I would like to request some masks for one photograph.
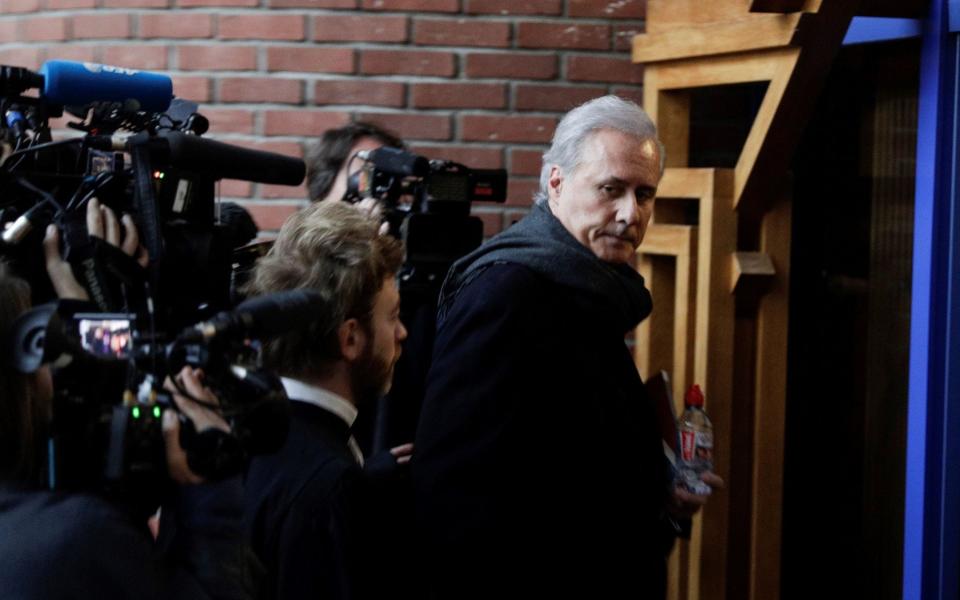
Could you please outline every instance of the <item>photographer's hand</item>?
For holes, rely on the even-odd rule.
[[[168,468],[171,479],[182,484],[197,484],[205,481],[188,467],[186,453],[180,444],[180,422],[177,412],[172,409],[166,409],[163,415],[162,427],[164,436]],[[197,432],[215,428],[229,432],[230,427],[216,411],[181,395],[169,377],[163,386],[170,392],[179,410],[191,420]],[[200,382],[200,372],[185,366],[177,376],[178,381],[182,387],[192,397],[214,405],[218,404],[218,398]]]
[[[74,276],[70,264],[62,258],[60,250],[60,237],[58,228],[52,224],[47,227],[43,243],[46,270],[57,295],[61,299],[90,300],[87,292]]]
[[[103,240],[110,244],[119,248],[127,255],[135,258],[141,267],[146,267],[149,259],[146,250],[140,243],[138,231],[131,216],[125,213],[118,222],[115,212],[107,206],[101,204],[97,199],[93,198],[88,202],[86,210],[86,221],[89,235]],[[121,236],[121,223],[123,232]]]

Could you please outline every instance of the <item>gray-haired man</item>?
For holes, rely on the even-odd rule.
[[[415,446],[414,475],[420,524],[431,576],[427,585],[434,597],[663,597],[665,583],[665,557],[673,538],[667,514],[692,515],[705,500],[671,487],[653,411],[623,337],[652,311],[651,296],[630,263],[650,221],[664,154],[651,119],[633,103],[608,95],[574,109],[560,123],[544,160],[538,201],[529,216],[453,266],[441,294],[437,335],[428,389]],[[707,483],[721,484],[711,473]]]

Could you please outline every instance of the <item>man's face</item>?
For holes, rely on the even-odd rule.
[[[351,149],[346,160],[340,169],[329,192],[322,200],[341,200],[347,190],[347,181],[349,177],[361,169],[364,164],[362,160],[357,159],[351,160],[357,152],[364,150],[373,150],[383,146],[383,142],[373,137],[363,137],[358,139]]]
[[[613,263],[625,263],[632,260],[635,250],[642,240],[652,213],[655,194],[661,176],[659,147],[652,139],[641,140],[612,129],[602,129],[589,136],[583,143],[582,159],[578,168],[568,174],[555,165],[551,171],[548,194],[552,212],[575,238],[602,260]]]
[[[376,297],[366,337],[363,353],[352,368],[353,391],[359,403],[364,403],[380,397],[387,393],[391,387],[395,365],[401,354],[401,343],[407,336],[407,332],[399,317],[400,309],[400,294],[394,277],[388,277]]]

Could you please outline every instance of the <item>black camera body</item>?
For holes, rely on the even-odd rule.
[[[208,125],[193,103],[172,99],[169,77],[127,70],[48,61],[38,74],[18,67],[0,66],[0,225],[3,229],[0,253],[16,273],[31,283],[34,306],[55,297],[44,267],[43,232],[49,223],[60,228],[63,254],[91,298],[88,304],[64,302],[38,307],[20,319],[13,352],[16,369],[30,373],[44,364],[53,364],[56,390],[48,472],[51,487],[105,491],[134,502],[150,497],[165,480],[166,467],[160,430],[162,410],[175,407],[162,383],[186,365],[204,370],[204,383],[222,399],[219,411],[233,428],[232,434],[194,433],[186,420],[181,430],[191,466],[200,474],[215,479],[238,471],[248,456],[277,448],[286,436],[286,400],[278,380],[258,369],[257,338],[249,332],[198,339],[182,333],[187,327],[230,308],[233,252],[240,243],[234,226],[219,217],[215,182],[224,178],[298,185],[306,170],[300,159],[237,147],[201,137]],[[114,246],[88,234],[85,209],[93,197],[116,212],[132,215],[149,258],[145,267]],[[81,119],[67,125],[84,134],[53,142],[48,119],[65,111]],[[39,98],[22,94],[30,88],[39,89]],[[69,98],[82,98],[74,107]]]
[[[406,252],[400,287],[406,288],[407,294],[436,294],[449,266],[456,260],[479,246],[483,237],[482,220],[470,215],[472,203],[478,201],[501,203],[507,199],[507,172],[502,169],[473,169],[451,161],[433,160],[396,148],[382,147],[374,150],[358,152],[357,157],[365,162],[362,169],[349,178],[345,201],[356,202],[373,197],[382,203],[391,233],[404,241]]]

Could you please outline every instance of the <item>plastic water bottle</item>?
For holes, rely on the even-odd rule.
[[[703,409],[704,396],[698,384],[694,384],[688,389],[685,400],[685,409],[680,419],[678,428],[681,442],[680,483],[690,491],[697,494],[706,495],[711,493],[712,488],[700,479],[700,473],[712,470],[713,430],[711,422]]]

